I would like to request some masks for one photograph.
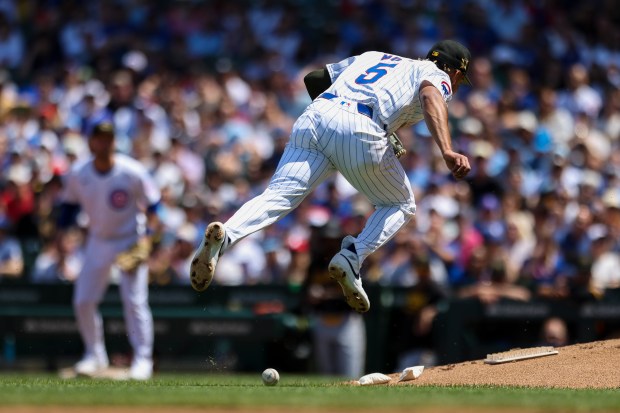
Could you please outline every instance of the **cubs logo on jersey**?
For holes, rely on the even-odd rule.
[[[451,86],[445,81],[441,81],[441,85],[442,93],[445,99],[451,95]]]
[[[125,208],[128,204],[129,196],[128,192],[124,189],[117,189],[112,191],[109,198],[111,206],[115,209],[121,209]]]

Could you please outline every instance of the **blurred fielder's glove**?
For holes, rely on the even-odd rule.
[[[152,247],[150,239],[146,237],[142,237],[138,242],[128,249],[118,254],[115,260],[115,264],[123,271],[128,272],[133,272],[143,263],[147,261],[151,252]]]
[[[388,139],[393,148],[395,154],[397,158],[399,158],[406,154],[407,152],[402,143],[396,134],[397,133],[391,133],[388,137]]]

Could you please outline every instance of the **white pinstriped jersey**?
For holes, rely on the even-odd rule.
[[[441,92],[445,101],[451,99],[452,93],[449,76],[429,61],[406,59],[398,56],[376,52],[369,52],[327,66],[333,84],[309,105],[294,124],[289,141],[267,189],[261,194],[245,203],[224,225],[229,248],[245,237],[274,223],[299,206],[306,196],[329,177],[338,172],[376,207],[362,230],[356,237],[348,236],[343,240],[342,248],[349,248],[352,243],[357,256],[357,267],[350,266],[356,272],[367,257],[391,239],[415,214],[415,198],[407,175],[385,135],[401,127],[422,121],[423,115],[418,89],[423,81],[427,80]]]
[[[102,174],[96,171],[92,159],[83,163],[76,165],[64,179],[64,187],[62,198],[67,203],[79,204],[89,218],[89,231],[92,236],[103,239],[129,237],[143,232],[145,219],[142,209],[158,202],[160,198],[160,191],[144,166],[134,159],[122,154],[114,154],[114,167],[107,174]]]
[[[378,118],[385,126],[388,133],[394,132],[401,127],[413,125],[423,119],[423,113],[419,96],[419,88],[422,82],[426,80],[433,84],[441,93],[446,103],[452,98],[452,90],[449,76],[432,62],[427,60],[416,60],[380,52],[372,51],[351,57],[334,64],[328,64],[327,69],[333,83],[327,91],[341,97],[370,106],[374,111],[378,111]]]

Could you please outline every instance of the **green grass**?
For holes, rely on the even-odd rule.
[[[533,389],[502,387],[471,387],[349,386],[336,379],[310,376],[284,376],[276,387],[267,387],[262,384],[259,374],[253,375],[188,374],[184,375],[160,374],[150,382],[124,382],[85,379],[63,380],[51,375],[18,374],[0,375],[0,406],[21,405],[42,406],[46,405],[101,406],[174,406],[215,407],[292,407],[344,409],[377,409],[423,407],[448,407],[455,412],[464,407],[475,408],[522,408],[528,410],[548,410],[577,412],[594,411],[620,411],[620,390],[587,390]]]

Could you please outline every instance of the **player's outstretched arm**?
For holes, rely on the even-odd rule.
[[[451,138],[449,130],[447,106],[439,90],[430,82],[424,81],[420,87],[420,98],[424,114],[424,118],[428,128],[435,142],[438,146],[441,152],[445,162],[455,178],[460,179],[465,177],[471,169],[468,158],[464,155],[455,152],[452,148]]]
[[[327,69],[323,67],[323,69],[316,70],[309,73],[304,77],[304,83],[309,94],[312,100],[313,100],[331,86],[331,78]]]

